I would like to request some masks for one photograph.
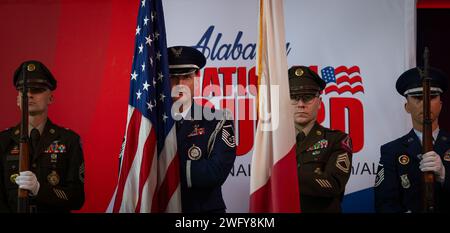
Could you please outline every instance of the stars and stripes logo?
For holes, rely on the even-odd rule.
[[[335,68],[328,66],[321,70],[321,74],[322,78],[326,83],[327,85],[324,91],[324,95],[333,92],[337,92],[339,95],[345,92],[349,92],[353,94],[360,92],[364,93],[364,88],[362,85],[362,79],[360,73],[360,68],[357,66],[353,66],[349,68],[345,66],[340,66]]]
[[[170,82],[168,74],[168,60],[163,11],[161,0],[142,0],[140,4],[135,37],[135,48],[132,68],[130,76],[130,90],[126,131],[121,153],[121,163],[118,183],[114,195],[108,208],[109,212],[181,212],[179,165],[177,153],[175,127],[171,114],[172,99],[170,93]]]

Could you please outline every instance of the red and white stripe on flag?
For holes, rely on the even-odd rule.
[[[139,213],[160,212],[181,212],[181,200],[179,184],[179,163],[178,156],[176,152],[176,143],[175,126],[170,132],[165,143],[165,147],[158,158],[156,148],[156,137],[154,128],[149,120],[142,116],[139,111],[135,111],[133,107],[129,106],[125,140],[122,154],[122,158],[118,184],[109,206],[107,212]]]
[[[250,212],[300,212],[300,203],[295,148],[295,131],[292,110],[290,104],[285,36],[284,26],[283,1],[277,0],[260,0],[259,19],[259,32],[257,58],[258,75],[259,79],[258,92],[258,124],[255,137],[251,169],[250,196]]]
[[[118,182],[116,189],[109,206],[106,212],[138,212],[181,212],[181,203],[179,165],[179,159],[177,153],[177,143],[175,131],[175,123],[171,116],[172,101],[170,97],[170,83],[168,71],[168,60],[165,27],[161,0],[142,0],[140,3],[136,29],[135,50],[130,78],[130,91],[126,131],[121,153],[121,163]]]

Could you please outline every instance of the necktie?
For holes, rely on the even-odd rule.
[[[33,155],[36,151],[40,140],[40,134],[38,129],[34,128],[31,131],[30,138],[31,136],[31,147],[32,145],[31,151]]]
[[[304,140],[306,136],[304,132],[302,131],[301,131],[297,134],[296,139],[297,145],[300,145]]]

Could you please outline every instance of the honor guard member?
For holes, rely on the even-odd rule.
[[[26,61],[19,66],[14,74],[13,83],[19,93],[17,97],[17,104],[21,109],[21,91],[23,81],[22,66],[26,66],[26,76],[29,89],[28,94],[29,109],[30,171],[19,172],[19,146],[20,124],[1,132],[0,139],[0,212],[17,212],[18,187],[29,191],[29,204],[32,212],[67,212],[81,208],[84,202],[84,165],[83,154],[80,142],[80,137],[73,131],[55,125],[48,118],[48,106],[54,102],[53,92],[57,86],[57,81],[45,65],[38,61]]]
[[[429,73],[431,77],[430,88],[430,107],[432,124],[433,146],[434,151],[428,152],[422,155],[423,99],[422,79],[419,73],[423,70],[420,66],[406,71],[399,77],[396,83],[396,88],[399,94],[406,98],[405,109],[411,116],[413,128],[409,133],[393,141],[387,143],[381,146],[381,155],[375,181],[375,210],[378,212],[420,212],[422,209],[421,186],[422,175],[424,171],[430,171],[434,172],[436,181],[435,192],[436,211],[447,212],[450,210],[450,179],[449,175],[450,163],[450,134],[442,129],[439,129],[438,120],[442,105],[441,95],[447,90],[447,77],[439,70],[434,68],[430,68]]]
[[[317,74],[307,67],[303,66],[294,66],[289,69],[289,79],[291,103],[294,109],[294,116],[296,131],[296,153],[298,168],[298,173],[300,192],[300,204],[302,212],[341,212],[341,203],[347,182],[350,176],[352,156],[352,149],[350,137],[341,131],[328,129],[320,125],[317,121],[317,115],[321,105],[321,99],[320,95],[326,84]]]
[[[176,120],[178,153],[180,158],[181,191],[183,212],[204,212],[224,213],[226,208],[222,195],[221,187],[227,178],[234,164],[236,153],[233,121],[229,119],[226,111],[220,111],[200,106],[193,101],[194,85],[200,75],[200,70],[206,63],[206,59],[203,54],[194,48],[183,46],[168,47],[169,61],[169,70],[172,88],[172,96],[174,101],[172,109],[174,118]]]

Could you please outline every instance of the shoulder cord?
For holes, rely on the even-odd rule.
[[[215,140],[218,133],[222,128],[225,123],[226,119],[222,119],[216,126],[215,130],[214,130],[209,139],[208,142],[207,150],[208,154],[208,158],[209,158],[215,143]]]

